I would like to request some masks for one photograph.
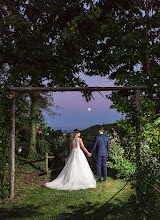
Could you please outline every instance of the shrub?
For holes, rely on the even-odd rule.
[[[125,150],[124,149],[121,145],[121,143],[118,134],[114,131],[113,135],[110,134],[106,134],[109,136],[110,142],[110,148],[109,155],[107,163],[108,167],[113,169],[117,170],[117,177],[123,177],[128,179],[132,177],[133,177],[134,174],[136,169],[135,162],[136,161],[132,161],[126,158],[125,154]]]
[[[160,118],[156,118],[158,119],[154,121],[153,120],[148,122],[147,120],[147,122],[144,126],[143,135],[144,144],[148,145],[154,154],[157,158],[160,158],[160,138],[159,140],[160,134]]]
[[[134,200],[136,211],[139,217],[139,219],[147,219],[151,217],[158,208],[157,206],[157,202],[159,197],[159,193],[156,189],[155,186],[156,182],[160,180],[160,163],[159,163],[157,158],[154,156],[152,152],[148,146],[143,146],[141,150],[141,162],[135,173],[135,177],[137,180],[136,184],[134,184],[134,186],[137,190],[137,198],[134,197],[132,199],[134,198]]]

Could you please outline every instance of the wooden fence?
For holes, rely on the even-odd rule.
[[[50,170],[48,166],[49,164],[49,159],[56,159],[56,157],[54,156],[49,156],[48,153],[45,153],[45,158],[43,159],[38,160],[34,161],[31,161],[30,164],[33,164],[38,163],[44,161],[45,161],[45,173],[47,173],[58,170],[63,168],[63,166],[59,167],[60,166],[56,167],[58,168],[52,169],[55,164],[54,162],[52,163],[50,168]],[[64,154],[64,156],[61,155],[61,157],[64,157],[64,162],[66,165],[67,159],[67,158]]]
[[[49,172],[48,165],[48,159],[52,159],[56,157],[54,156],[48,156],[48,153],[45,153],[45,172],[48,173]]]

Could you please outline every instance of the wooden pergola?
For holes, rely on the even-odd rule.
[[[141,117],[140,116],[140,91],[143,90],[143,91],[149,89],[145,86],[127,86],[123,87],[10,87],[6,90],[12,93],[11,117],[11,126],[9,136],[9,175],[10,195],[10,199],[14,199],[14,193],[15,173],[15,117],[16,97],[16,92],[24,93],[41,92],[50,92],[50,91],[54,92],[81,91],[93,91],[91,92],[99,91],[97,92],[104,91],[127,90],[131,90],[135,91],[136,111],[137,118]],[[136,163],[137,167],[139,165],[140,157],[140,142],[141,141],[137,140],[136,153]],[[137,130],[140,126],[140,123],[138,124],[137,125]]]

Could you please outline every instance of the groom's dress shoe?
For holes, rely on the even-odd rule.
[[[95,182],[100,182],[101,184],[102,180],[100,179],[99,179]]]

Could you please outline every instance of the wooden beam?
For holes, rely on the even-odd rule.
[[[8,87],[7,91],[20,92],[24,92],[28,93],[33,92],[47,92],[51,91],[56,92],[75,91],[105,91],[122,90],[146,90],[148,89],[147,86],[125,86],[121,87]]]
[[[9,179],[10,191],[9,198],[12,199],[14,198],[14,192],[15,176],[15,94],[13,91],[11,98],[12,96],[11,113],[11,124],[9,136]]]

